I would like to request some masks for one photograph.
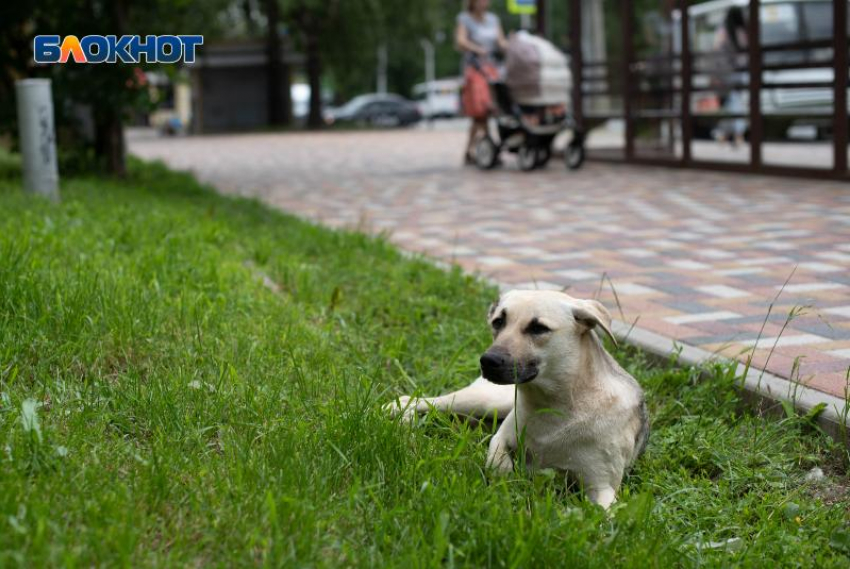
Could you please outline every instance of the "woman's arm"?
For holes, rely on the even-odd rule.
[[[498,43],[499,47],[503,52],[507,51],[508,44],[508,40],[506,38],[502,28],[501,23],[499,23],[498,28]]]
[[[728,37],[724,27],[720,27],[715,33],[713,40],[713,51],[719,51],[724,45],[728,40]]]
[[[476,44],[469,39],[466,27],[462,23],[458,23],[455,33],[455,44],[457,49],[461,51],[474,53],[480,55],[486,55],[486,50]]]
[[[747,31],[741,27],[736,30],[736,34],[741,51],[746,51],[748,44],[748,38]]]

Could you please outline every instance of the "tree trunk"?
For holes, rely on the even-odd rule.
[[[256,30],[256,25],[254,20],[252,16],[252,4],[251,0],[242,0],[240,7],[241,7],[246,24],[248,36],[253,36]]]
[[[120,109],[108,108],[102,112],[95,114],[95,153],[102,159],[107,172],[123,178],[126,174],[126,156],[123,123]]]
[[[265,0],[265,9],[267,20],[267,86],[267,109],[269,124],[276,126],[288,125],[291,119],[291,112],[289,70],[281,55],[282,43],[279,31],[280,15],[278,0]]]
[[[101,109],[95,109],[94,117],[95,125],[95,153],[102,160],[107,172],[119,177],[124,177],[126,173],[126,153],[124,139],[123,113],[124,109],[122,104],[116,102]],[[113,28],[118,36],[123,35],[128,26],[128,7],[125,0],[116,0],[111,4],[112,12]]]
[[[321,62],[318,33],[314,30],[308,30],[306,34],[306,67],[310,89],[310,98],[308,122],[308,128],[315,129],[321,128],[323,124],[322,115],[321,84]]]

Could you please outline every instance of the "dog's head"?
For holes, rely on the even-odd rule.
[[[580,300],[558,291],[516,290],[505,294],[491,306],[488,317],[494,338],[492,345],[480,358],[482,375],[489,381],[499,384],[521,384],[533,381],[539,376],[553,377],[576,371],[580,365],[581,351],[593,329],[601,330],[615,341],[611,329],[611,316],[605,307],[597,300]]]

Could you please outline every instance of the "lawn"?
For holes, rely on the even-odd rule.
[[[607,515],[549,472],[496,477],[482,469],[491,426],[475,426],[432,415],[411,426],[385,416],[380,407],[396,395],[417,390],[430,394],[464,385],[477,375],[477,358],[490,342],[483,315],[496,290],[456,269],[447,273],[423,260],[404,257],[384,239],[322,229],[248,201],[217,196],[189,176],[135,161],[125,182],[85,178],[65,179],[61,205],[22,195],[15,164],[6,157],[0,163],[0,566],[255,566],[470,566],[474,567],[771,565],[845,567],[850,563],[846,452],[801,417],[761,419],[742,406],[729,371],[719,366],[702,379],[698,370],[659,364],[627,346],[615,353],[647,390],[653,428],[648,448],[624,484],[618,505]],[[804,481],[813,466],[827,472],[821,483]]]

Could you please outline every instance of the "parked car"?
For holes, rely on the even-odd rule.
[[[461,78],[447,78],[418,84],[413,87],[414,97],[419,106],[419,110],[423,118],[431,119],[442,118],[452,118],[460,115],[460,90],[462,83]]]
[[[421,118],[421,114],[415,103],[395,94],[366,94],[356,97],[341,107],[328,109],[325,113],[325,121],[329,124],[341,122],[350,122],[379,127],[393,127],[406,126],[418,122]]]

